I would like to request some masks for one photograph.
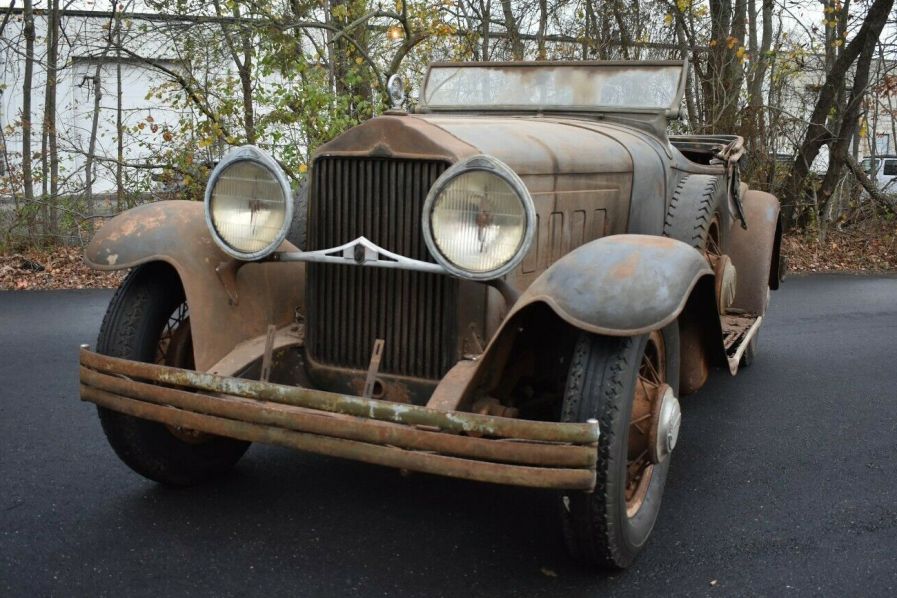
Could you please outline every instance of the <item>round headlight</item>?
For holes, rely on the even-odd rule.
[[[519,264],[531,246],[534,233],[535,211],[532,200],[524,184],[512,170],[500,161],[488,156],[474,156],[450,168],[438,179],[429,193],[425,203],[422,223],[428,248],[438,262],[452,273],[465,278],[484,280],[497,278],[509,272]]]
[[[272,252],[283,242],[291,223],[293,206],[290,197],[289,185],[281,169],[271,157],[254,146],[244,146],[232,152],[220,161],[211,174],[205,193],[206,220],[213,237],[222,250],[234,257],[243,260],[251,260],[263,258]]]

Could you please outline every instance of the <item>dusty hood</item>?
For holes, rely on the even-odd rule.
[[[443,159],[454,162],[470,155],[481,153],[496,157],[515,169],[521,176],[536,175],[609,173],[632,173],[632,161],[621,138],[633,135],[616,126],[574,119],[498,116],[386,115],[363,123],[321,147],[316,155],[359,155],[429,159]]]

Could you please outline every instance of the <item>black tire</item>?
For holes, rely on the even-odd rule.
[[[692,174],[686,176],[679,182],[671,200],[665,219],[663,235],[686,243],[702,252],[706,251],[711,226],[715,218],[718,223],[719,249],[725,247],[724,239],[729,223],[723,200],[726,192],[719,176]]]
[[[245,452],[250,443],[216,436],[200,435],[191,443],[176,437],[168,427],[159,423],[137,418],[98,406],[99,418],[108,441],[122,461],[139,474],[165,485],[185,486],[207,481],[231,469]],[[97,343],[98,353],[144,362],[156,362],[159,341],[170,316],[185,302],[183,289],[177,274],[167,264],[155,263],[138,267],[130,272],[114,295],[106,312]],[[179,363],[168,363],[182,367],[192,367],[192,349],[182,352]]]
[[[600,428],[597,467],[597,485],[593,493],[565,492],[559,496],[562,529],[568,550],[575,559],[603,568],[616,569],[628,567],[644,546],[656,521],[670,464],[670,457],[653,466],[642,501],[634,514],[627,513],[626,487],[631,413],[639,370],[648,340],[648,335],[633,337],[611,337],[583,334],[577,342],[568,374],[561,421],[584,421],[597,418]],[[679,357],[678,325],[674,323],[662,331],[666,360],[666,381],[678,395]]]

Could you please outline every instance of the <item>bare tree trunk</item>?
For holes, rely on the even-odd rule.
[[[491,0],[480,0],[480,5],[482,17],[482,31],[481,35],[482,41],[482,49],[481,53],[483,61],[488,61],[490,55],[489,51],[490,35],[491,7]]]
[[[631,44],[631,41],[625,21],[626,16],[619,0],[615,0],[612,4],[610,8],[612,12],[618,28],[620,48],[624,59],[629,61],[630,57],[629,48]]]
[[[255,144],[257,139],[255,127],[252,82],[252,32],[248,31],[245,24],[239,24],[241,17],[239,5],[235,3],[232,8],[232,15],[237,23],[237,41],[233,36],[230,29],[231,25],[222,23],[221,28],[225,41],[241,82],[241,86],[244,132],[247,144]],[[223,14],[219,0],[213,2],[217,16],[222,18]]]
[[[517,21],[512,10],[511,0],[501,0],[502,7],[505,25],[508,35],[512,56],[514,60],[522,60],[524,56],[524,47],[520,37]]]
[[[367,52],[367,28],[362,26],[350,31],[343,31],[337,40],[336,34],[330,41],[330,60],[334,67],[336,93],[350,98],[349,116],[356,121],[370,115],[372,89],[370,68],[364,64],[364,57],[359,49]],[[333,24],[345,27],[366,13],[367,7],[362,0],[331,0],[329,18]]]
[[[897,202],[891,199],[879,190],[875,184],[866,174],[862,168],[853,157],[848,156],[845,163],[848,168],[857,179],[861,185],[869,194],[873,199],[897,212]]]
[[[31,0],[24,0],[24,33],[26,42],[23,90],[22,119],[22,165],[25,202],[33,202],[34,198],[32,163],[31,135],[32,129],[32,96],[33,74],[35,31],[32,2]],[[32,227],[29,221],[29,229]]]
[[[539,0],[539,23],[537,35],[537,60],[546,60],[545,34],[547,27],[548,17],[547,0]]]
[[[856,64],[853,83],[838,130],[837,137],[833,140],[830,151],[828,168],[819,192],[821,210],[823,214],[829,205],[837,183],[848,157],[850,144],[857,132],[859,118],[861,113],[861,105],[867,89],[871,64],[879,35],[869,35],[864,40]]]
[[[793,205],[799,200],[802,194],[803,185],[809,171],[810,166],[818,154],[821,147],[832,140],[832,135],[826,127],[826,121],[836,99],[837,90],[843,86],[849,69],[869,40],[874,41],[878,39],[890,13],[894,0],[874,0],[860,28],[853,39],[846,45],[827,75],[819,95],[786,186],[786,199]],[[791,215],[787,209],[784,215],[786,219]]]
[[[93,112],[88,148],[85,163],[85,195],[86,211],[88,216],[87,223],[87,231],[90,236],[93,232],[93,217],[95,213],[95,204],[93,194],[93,186],[94,176],[93,169],[96,146],[102,94],[101,79],[102,59],[97,64],[92,81],[92,88],[94,93]]]
[[[592,33],[595,26],[596,18],[594,12],[593,0],[585,0],[585,19],[584,30],[582,38],[582,59],[587,61],[590,57],[590,50],[594,45],[595,36]]]
[[[117,142],[116,169],[115,175],[116,179],[116,211],[119,212],[124,209],[124,198],[123,179],[124,157],[123,95],[121,57],[121,20],[120,11],[116,10],[115,30],[116,50],[116,120]]]
[[[711,31],[711,49],[709,53],[708,67],[702,82],[704,99],[707,111],[707,124],[710,132],[716,132],[722,124],[722,115],[728,94],[727,90],[730,84],[725,80],[726,66],[731,57],[728,45],[728,38],[732,22],[732,7],[731,0],[709,0]]]
[[[58,235],[58,194],[59,170],[56,123],[56,109],[58,65],[59,7],[59,0],[51,0],[50,7],[47,13],[48,24],[47,39],[47,65],[46,69],[47,77],[45,92],[44,118],[43,127],[47,140],[49,155],[49,198],[45,194],[45,199],[49,204],[49,211],[48,234],[53,235]],[[46,170],[42,176],[47,177]]]
[[[765,116],[763,106],[763,85],[769,65],[769,52],[772,41],[772,22],[773,0],[762,0],[762,37],[758,44],[756,25],[757,18],[756,0],[750,0],[750,54],[753,62],[748,87],[748,107],[744,114],[742,122],[742,136],[746,139],[752,162],[766,168],[770,168]]]

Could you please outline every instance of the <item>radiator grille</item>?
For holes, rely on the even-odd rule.
[[[457,280],[444,275],[378,268],[309,263],[307,277],[307,350],[314,361],[326,365],[359,369],[367,369],[375,338],[386,340],[380,372],[434,379],[440,378],[455,363]],[[309,250],[338,246],[362,235],[394,253],[420,260],[432,261],[424,243],[420,223],[422,207],[428,190],[448,165],[442,162],[397,160],[374,158],[342,158],[322,157],[314,163],[309,223]]]

